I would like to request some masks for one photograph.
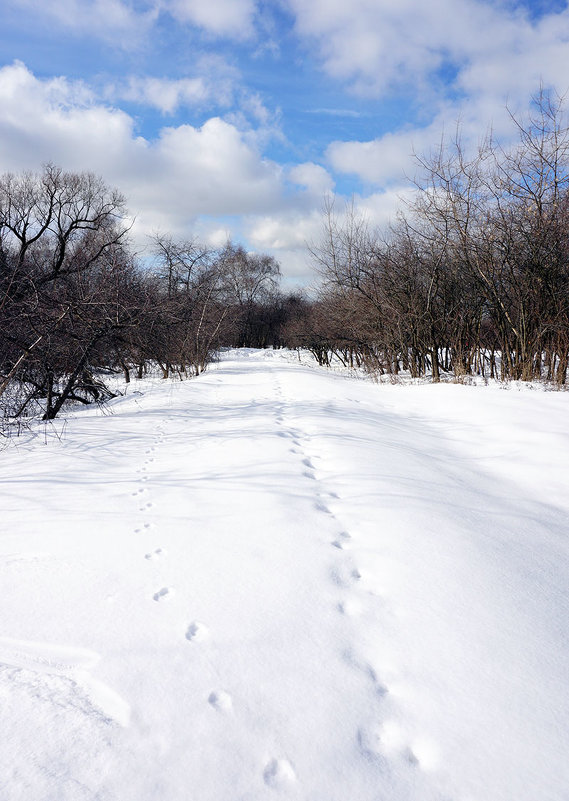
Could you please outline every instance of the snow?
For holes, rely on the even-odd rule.
[[[2,451],[2,532],[0,536],[0,705],[3,735],[0,745],[0,797],[5,801],[246,801],[277,798],[307,801],[565,801],[569,798],[569,548],[569,461],[568,394],[458,385],[393,386],[349,379],[298,361],[286,351],[230,351],[199,379],[183,382],[137,382],[103,414],[94,408],[77,411],[64,423],[33,431]]]

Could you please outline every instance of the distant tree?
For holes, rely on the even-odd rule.
[[[278,289],[280,278],[280,268],[278,262],[272,257],[266,254],[249,253],[241,246],[228,242],[219,254],[217,260],[217,265],[223,278],[225,303],[229,307],[233,307],[233,321],[235,329],[235,338],[233,344],[238,347],[265,347],[270,338],[270,315],[269,310],[278,304]]]
[[[216,253],[194,240],[177,241],[170,236],[159,236],[154,239],[154,251],[157,259],[155,274],[157,282],[158,302],[153,326],[149,330],[145,348],[148,358],[157,360],[161,366],[165,378],[173,372],[183,375],[189,371],[196,375],[203,371],[225,335],[230,319],[225,301],[225,277]]]

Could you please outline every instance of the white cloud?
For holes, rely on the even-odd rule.
[[[210,35],[242,40],[251,37],[255,31],[256,0],[137,0],[133,2],[125,0],[46,0],[3,0],[9,5],[40,19],[42,18],[81,35],[95,36],[119,46],[127,48],[140,45],[152,29],[161,14],[169,14],[178,22],[198,27]]]
[[[198,129],[188,125],[163,129],[158,140],[152,147],[152,154],[159,167],[167,170],[168,183],[158,188],[164,191],[164,202],[171,194],[170,204],[182,203],[188,214],[245,214],[259,209],[278,206],[281,187],[281,170],[275,163],[264,159],[246,143],[242,134],[238,129],[219,118],[212,118]],[[152,188],[150,193],[155,204],[160,198]]]
[[[127,48],[139,44],[158,18],[158,0],[148,0],[140,11],[135,10],[130,3],[119,0],[47,0],[4,0],[9,4],[18,8],[37,18],[51,20],[51,24],[55,24],[79,33],[98,37]]]
[[[498,103],[497,98],[482,97],[473,99],[467,104],[448,104],[442,106],[430,124],[422,127],[405,128],[368,141],[334,141],[327,147],[326,157],[333,171],[343,174],[357,176],[364,184],[389,189],[406,181],[410,183],[421,176],[423,170],[419,160],[429,160],[430,154],[439,149],[442,144],[449,144],[458,137],[465,155],[472,155],[490,132],[504,144],[517,139],[518,134],[505,103]]]
[[[552,12],[533,22],[520,10],[507,5],[471,0],[355,0],[348,4],[341,0],[286,0],[296,16],[296,31],[314,47],[325,71],[331,76],[345,83],[358,93],[376,96],[392,92],[404,85],[415,94],[416,99],[431,103],[434,95],[444,96],[449,87],[478,95],[525,99],[541,79],[565,91],[569,71],[569,9]],[[438,74],[439,68],[449,68],[445,78]],[[456,76],[454,83],[447,77],[454,72]]]
[[[248,238],[255,247],[265,250],[270,250],[274,252],[304,249],[307,243],[319,238],[322,231],[322,213],[319,208],[314,208],[304,213],[297,210],[268,215],[260,215],[249,220],[246,229]]]
[[[216,36],[223,36],[240,39],[247,38],[253,34],[253,20],[256,8],[254,0],[166,0],[164,6],[179,21],[195,25]]]
[[[411,201],[415,191],[409,184],[399,184],[386,191],[373,193],[366,196],[356,195],[353,200],[354,211],[368,221],[369,225],[385,232],[391,223],[395,223],[398,212],[405,208],[405,203]]]
[[[369,141],[361,141],[332,142],[327,149],[327,157],[334,170],[341,173],[356,175],[364,182],[372,184],[389,184],[394,181],[401,182],[405,175],[411,176],[413,172],[413,154],[417,138],[424,139],[425,133],[417,131],[408,131],[397,134],[389,133],[380,138]]]
[[[328,171],[321,166],[311,162],[306,162],[293,167],[289,172],[289,180],[295,184],[305,187],[307,192],[317,198],[321,199],[334,190],[334,183],[332,177]]]
[[[441,0],[432,0],[428,3],[418,0],[353,0],[348,4],[340,0],[288,0],[296,16],[296,32],[315,43],[326,72],[333,77],[350,83],[358,92],[372,94],[383,93],[397,84],[436,69],[440,65],[445,48],[441,39]],[[465,0],[445,0],[452,12],[444,17],[446,26],[457,14],[452,11],[453,4],[464,8]]]
[[[211,97],[211,91],[202,77],[192,78],[171,79],[151,77],[139,77],[131,76],[128,80],[120,84],[108,87],[106,93],[109,99],[121,99],[153,107],[166,114],[175,112],[180,106],[194,106],[202,104]]]

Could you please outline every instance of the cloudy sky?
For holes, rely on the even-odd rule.
[[[0,172],[39,168],[48,160],[71,170],[92,170],[123,191],[136,221],[137,242],[156,231],[199,237],[218,246],[230,236],[251,249],[274,253],[291,285],[311,280],[305,242],[318,239],[323,199],[333,192],[339,205],[349,198],[375,223],[384,224],[408,188],[406,176],[414,175],[413,151],[424,154],[460,121],[464,137],[474,143],[492,125],[497,135],[507,137],[511,129],[506,108],[523,115],[540,82],[565,94],[569,86],[569,8],[561,0],[211,0],[0,0]]]

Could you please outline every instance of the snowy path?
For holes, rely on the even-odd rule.
[[[87,409],[69,421],[63,439],[25,442],[2,453],[2,532],[0,536],[0,711],[4,735],[0,749],[0,798],[4,801],[249,801],[276,798],[317,801],[565,801],[569,798],[568,452],[567,394],[520,393],[462,387],[379,387],[299,365],[284,353],[236,352],[195,381],[160,385],[117,401],[108,417]]]

